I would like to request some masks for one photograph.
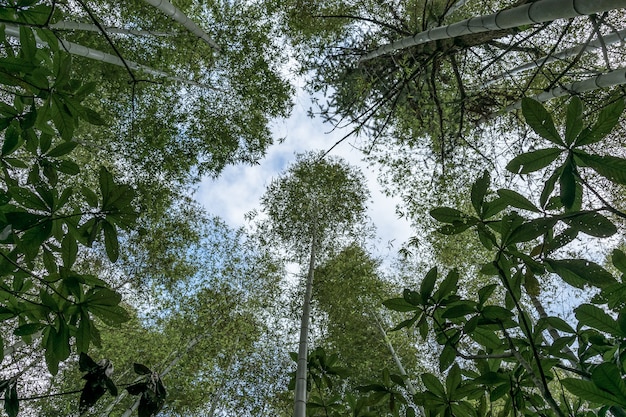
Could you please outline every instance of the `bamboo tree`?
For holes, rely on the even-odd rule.
[[[271,183],[260,202],[269,219],[259,225],[263,237],[268,240],[271,235],[285,245],[295,260],[303,261],[308,258],[304,300],[303,300],[296,374],[296,389],[294,403],[294,417],[304,417],[306,413],[307,384],[306,383],[311,294],[314,282],[314,273],[317,260],[323,255],[333,251],[348,236],[364,224],[364,211],[368,193],[364,186],[361,174],[338,159],[332,158],[328,160],[320,159],[318,154],[299,155],[295,164],[288,168],[285,174]]]

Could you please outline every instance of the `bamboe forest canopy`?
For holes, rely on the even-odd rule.
[[[626,91],[626,0],[0,0],[0,403],[0,413],[9,417],[41,416],[460,417],[626,417]],[[325,122],[340,139],[324,149],[308,137],[292,138],[308,149],[274,170],[245,224],[232,226],[197,201],[200,182],[218,178],[228,166],[266,164],[268,151],[285,146],[274,126],[302,109],[302,99],[310,101],[309,116]],[[348,146],[375,173],[382,191],[400,203],[389,215],[407,218],[412,238],[395,246],[393,260],[379,257],[375,222],[367,213],[372,198],[364,171],[336,154]],[[232,191],[227,197],[234,207],[243,196]]]

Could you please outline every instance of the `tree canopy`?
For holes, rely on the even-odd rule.
[[[357,1],[198,1],[6,0],[0,7],[0,393],[5,415],[154,417],[162,415],[470,417],[581,417],[626,415],[625,192],[623,26],[624,0]],[[268,186],[246,228],[232,228],[195,203],[195,187],[202,178],[216,178],[228,164],[258,164],[275,140],[271,122],[289,116],[294,89],[286,76],[295,69],[318,106],[316,113],[346,134],[337,146],[357,133],[364,158],[377,170],[386,192],[403,198],[397,212],[410,218],[414,237],[402,246],[394,262],[380,262],[370,244],[373,229],[366,211],[370,196],[362,171],[326,150],[299,154]]]

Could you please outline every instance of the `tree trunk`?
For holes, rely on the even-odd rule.
[[[310,251],[310,257],[303,307],[303,311],[301,321],[296,377],[294,409],[294,417],[306,417],[307,385],[307,364],[308,342],[310,315],[310,308],[315,265],[316,239],[315,230],[314,228]]]
[[[219,52],[220,48],[209,35],[190,19],[180,10],[166,0],[143,0],[158,9],[170,17],[177,22],[181,24],[192,33],[204,41],[215,50]]]
[[[449,39],[471,34],[512,28],[521,26],[547,22],[558,19],[566,19],[626,7],[626,0],[539,0],[493,14],[471,18],[449,25],[437,27],[393,42],[382,46],[361,58],[360,62],[370,60],[403,49],[436,40]]]

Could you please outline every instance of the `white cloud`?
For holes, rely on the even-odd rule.
[[[340,129],[330,132],[331,127],[318,118],[312,119],[307,116],[308,100],[306,96],[298,95],[292,116],[288,120],[276,122],[273,130],[276,138],[285,138],[284,142],[273,145],[259,165],[249,166],[244,165],[228,166],[217,179],[206,179],[201,183],[195,198],[211,213],[220,216],[233,228],[245,225],[244,214],[259,207],[259,200],[271,180],[284,171],[293,160],[296,154],[311,150],[327,150],[348,132]],[[368,214],[377,229],[377,242],[372,242],[376,252],[375,255],[384,257],[393,256],[402,243],[406,241],[411,234],[410,224],[405,220],[397,218],[395,207],[399,200],[390,198],[382,194],[374,172],[361,160],[362,156],[361,152],[350,145],[348,140],[332,150],[331,154],[342,157],[350,164],[360,167],[367,180],[372,196]],[[393,247],[389,245],[392,241]]]

